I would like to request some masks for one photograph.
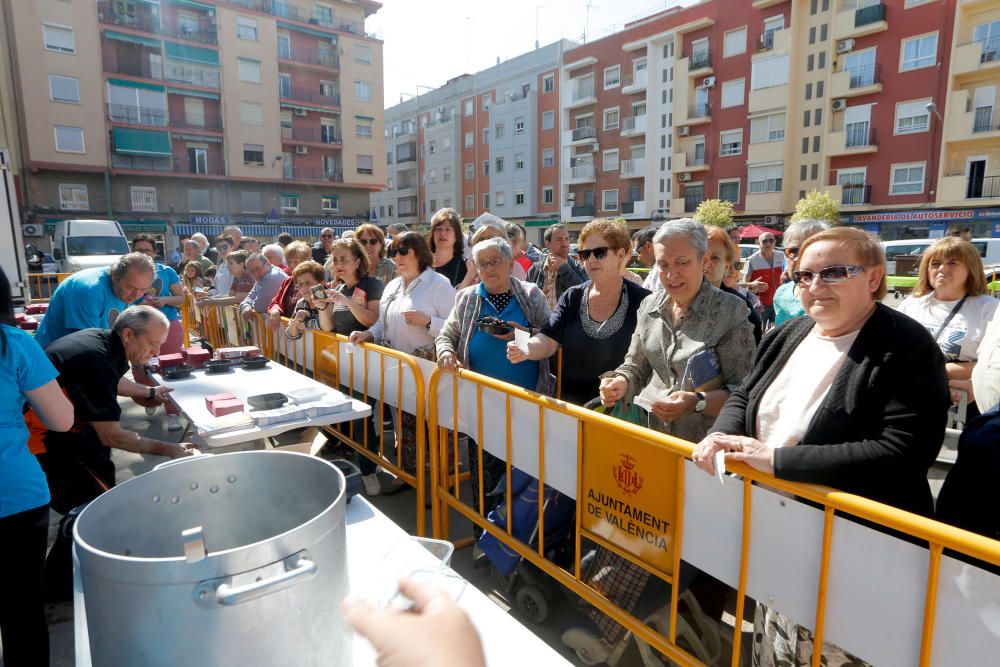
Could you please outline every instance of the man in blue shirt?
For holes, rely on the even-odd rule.
[[[108,328],[114,323],[109,321],[109,315],[119,313],[146,293],[155,278],[155,263],[145,254],[133,252],[122,256],[110,267],[88,269],[75,273],[63,281],[52,295],[47,312],[36,333],[35,340],[43,349],[55,341],[73,332],[89,328]]]
[[[268,307],[280,289],[282,284],[288,276],[284,271],[273,265],[261,253],[255,253],[246,260],[245,265],[246,269],[256,282],[239,307],[239,310],[243,318],[247,320],[251,319],[254,313],[266,313]]]

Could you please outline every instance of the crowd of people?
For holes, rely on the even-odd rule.
[[[714,475],[717,453],[782,479],[825,484],[926,516],[936,512],[926,476],[943,440],[949,408],[965,391],[976,414],[995,419],[1000,391],[1000,320],[995,299],[987,295],[979,253],[967,240],[949,237],[932,244],[922,256],[916,289],[897,311],[882,304],[887,288],[885,256],[877,239],[857,229],[804,219],[787,227],[781,251],[772,232],[758,237],[759,250],[744,261],[732,234],[685,217],[630,234],[621,222],[597,218],[584,227],[571,254],[569,231],[560,223],[545,229],[542,249],[528,242],[524,228],[487,214],[476,220],[467,233],[453,208],[436,212],[427,234],[366,224],[340,238],[324,228],[313,245],[282,235],[276,244],[262,244],[231,225],[211,244],[201,233],[182,240],[169,265],[155,262],[155,239],[141,234],[112,268],[83,270],[60,283],[34,341],[13,327],[9,288],[0,283],[2,389],[11,400],[0,403],[9,414],[0,455],[9,450],[17,465],[0,467],[0,541],[19,545],[20,599],[39,603],[12,618],[7,604],[0,607],[6,656],[38,650],[47,507],[63,513],[115,484],[109,448],[173,456],[190,455],[193,446],[153,440],[121,428],[117,396],[133,397],[152,415],[163,405],[169,431],[181,426],[167,389],[156,387],[142,368],[151,356],[181,350],[180,308],[188,297],[205,304],[236,304],[243,318],[261,317],[293,341],[310,329],[339,333],[355,344],[373,342],[432,361],[448,371],[463,367],[522,388],[554,396],[558,372],[561,400],[580,405],[623,406],[645,397],[644,426],[693,442],[695,465]],[[809,630],[759,604],[755,652],[774,664],[805,664],[812,650]],[[596,549],[587,582],[626,611],[633,611],[649,581],[648,572],[607,549]],[[588,660],[603,661],[625,634],[621,624],[592,609],[593,626],[569,630],[563,640]],[[417,420],[412,414],[391,412],[402,470],[416,474]],[[360,458],[366,494],[392,493],[403,485],[366,458]],[[504,462],[483,452],[484,485],[491,490],[504,474]],[[972,496],[953,492],[947,519],[961,526]],[[470,439],[468,466],[479,468],[479,447]],[[514,344],[514,328],[528,333],[527,344]],[[636,262],[650,269],[644,278],[628,269]],[[365,425],[371,435],[383,416],[375,414]],[[823,645],[824,656],[840,656],[840,648]]]

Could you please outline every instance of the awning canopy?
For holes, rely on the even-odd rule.
[[[164,92],[166,88],[162,85],[114,78],[109,78],[108,83],[116,86],[150,90]]]
[[[172,155],[170,138],[168,133],[155,131],[115,127],[112,131],[115,152],[124,154],[168,157]]]
[[[153,39],[117,32],[105,29],[104,34],[105,38],[115,40],[126,42],[138,45],[147,46],[153,48],[161,48],[161,42]]]
[[[203,10],[209,12],[210,14],[214,14],[215,10],[214,6],[194,1],[196,0],[174,0],[174,3],[177,4],[189,6]]]
[[[166,91],[171,94],[176,94],[212,100],[220,101],[220,94],[214,93],[168,87]]]
[[[209,49],[170,42],[166,42],[166,56],[171,59],[187,61],[216,66],[220,64],[218,51]]]
[[[782,232],[758,225],[752,224],[740,228],[740,236],[741,240],[746,239],[755,239],[766,233],[770,233],[776,237],[781,236]]]
[[[336,34],[325,32],[319,30],[297,25],[291,24],[281,21],[277,21],[277,27],[280,29],[291,30],[330,40],[332,43],[336,43],[338,38]]]
[[[302,237],[315,238],[318,236],[321,229],[326,228],[314,225],[310,226],[302,225],[281,225],[281,231],[296,237]],[[345,231],[354,231],[355,227],[354,225],[342,227],[336,226],[329,226],[340,237]]]

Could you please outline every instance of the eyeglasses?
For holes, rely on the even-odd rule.
[[[606,258],[610,247],[605,246],[591,249],[579,249],[578,254],[582,261],[588,261],[592,255],[598,260],[602,260]]]
[[[155,249],[146,247],[134,248],[134,252],[137,252],[145,254],[155,254]]]
[[[798,256],[800,248],[797,246],[789,246],[791,247],[786,247],[782,250],[786,256]]]
[[[323,238],[332,238],[335,236],[332,234],[321,234],[320,237]]]
[[[845,282],[855,275],[863,272],[866,267],[859,265],[835,265],[822,268],[817,272],[807,270],[793,271],[792,274],[793,281],[798,284],[810,285],[813,281],[814,277],[818,276],[821,281],[828,284],[835,284]]]
[[[391,258],[395,257],[397,254],[404,257],[408,255],[411,250],[410,248],[404,246],[402,247],[390,247],[386,255]]]
[[[774,244],[776,240],[772,239],[762,239],[761,238],[760,243],[765,244]]]
[[[476,268],[480,271],[491,270],[499,267],[506,261],[502,258],[495,259],[476,264]]]
[[[380,241],[376,238],[361,239],[357,239],[357,241],[363,245],[374,246],[380,244]]]

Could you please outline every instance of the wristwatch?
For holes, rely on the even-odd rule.
[[[702,413],[705,409],[707,405],[707,402],[705,394],[701,392],[695,392],[697,400],[694,410],[695,413]]]
[[[154,400],[156,395],[156,389],[153,387],[149,387],[148,390],[148,400]]]

